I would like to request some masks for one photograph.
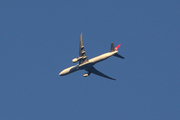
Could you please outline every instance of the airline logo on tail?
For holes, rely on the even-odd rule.
[[[116,51],[120,46],[122,44],[119,44],[114,50]]]

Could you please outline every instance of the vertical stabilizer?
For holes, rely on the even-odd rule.
[[[122,44],[119,44],[114,50],[116,51],[120,46]]]

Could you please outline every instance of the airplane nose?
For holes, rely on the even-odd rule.
[[[59,74],[59,76],[62,76],[67,74],[66,68],[65,70],[61,71]]]
[[[61,72],[60,71],[59,76],[62,76],[64,74]]]
[[[61,76],[61,73],[59,73],[59,76]]]
[[[63,76],[66,75],[70,73],[70,70],[72,67],[70,67],[65,69],[59,73],[59,76]],[[74,66],[73,66],[74,67]]]

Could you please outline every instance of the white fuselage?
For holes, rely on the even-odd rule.
[[[80,64],[74,65],[76,66],[72,66],[70,67],[65,69],[58,74],[61,76],[63,76],[69,74],[78,70],[88,69],[88,67],[92,67],[93,65],[106,59],[110,57],[119,51],[114,51],[112,52],[105,53],[103,54],[98,56],[91,59],[86,62],[79,65]]]

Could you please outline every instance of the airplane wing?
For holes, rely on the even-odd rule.
[[[92,67],[88,70],[86,70],[90,73],[92,73],[97,75],[103,77],[113,80],[117,80],[115,79],[110,77],[100,72],[93,67]]]
[[[82,59],[79,60],[79,64],[81,64],[87,61],[88,61],[87,56],[86,56],[84,47],[82,38],[82,34],[81,32],[80,39],[79,52],[79,57]]]

